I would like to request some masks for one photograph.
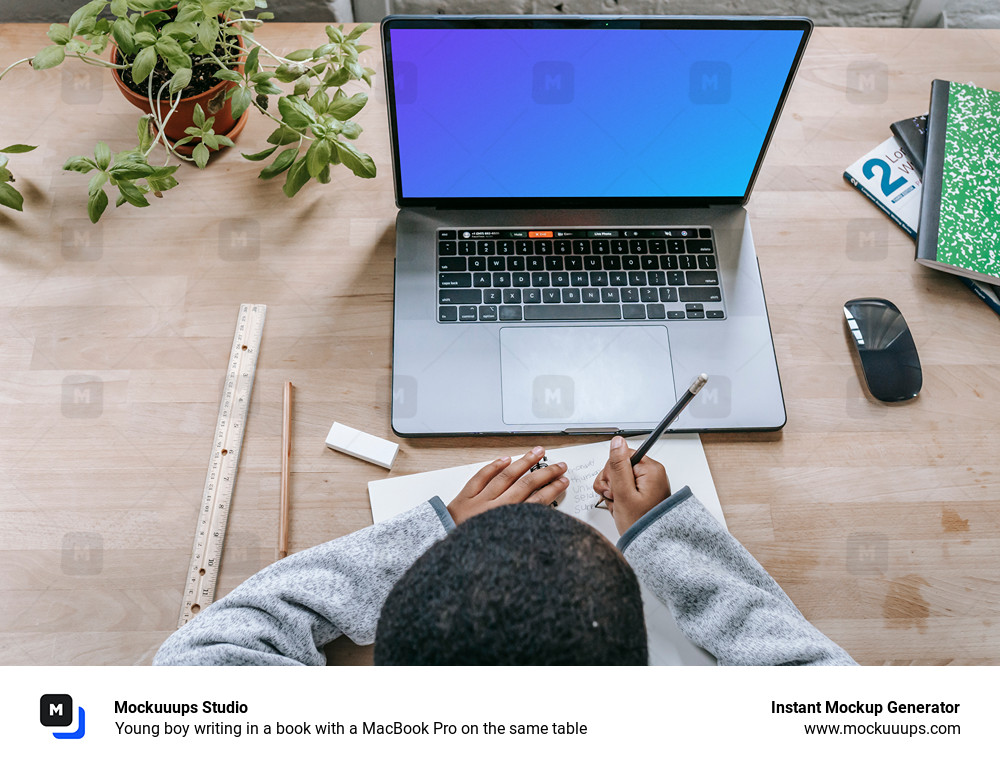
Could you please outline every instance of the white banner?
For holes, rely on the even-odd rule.
[[[177,763],[180,759],[253,764],[326,762],[353,763],[602,764],[632,759],[655,763],[792,762],[794,757],[812,764],[887,763],[890,758],[913,764],[951,762],[994,750],[998,707],[992,693],[998,679],[998,668],[469,668],[161,668],[133,667],[27,668],[0,668],[2,725],[5,751],[31,763]]]

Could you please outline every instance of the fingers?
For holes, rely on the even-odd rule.
[[[624,439],[616,435],[611,442],[609,461],[605,469],[613,496],[628,496],[636,492],[635,476],[630,460],[630,452]]]
[[[568,481],[559,482],[568,468],[565,463],[559,463],[525,474],[498,498],[504,502],[513,503],[524,502],[530,500],[534,502],[546,502],[532,499],[533,496],[557,482],[559,488],[552,495],[553,499],[564,491]],[[542,495],[547,497],[551,493],[546,492]]]
[[[509,463],[484,486],[483,493],[491,499],[497,498],[509,489],[528,472],[530,468],[538,462],[544,454],[544,448],[536,446],[522,457]]]
[[[460,494],[460,496],[469,497],[474,497],[483,491],[488,484],[511,462],[511,457],[501,457],[489,463],[478,471],[467,483]]]
[[[559,476],[549,483],[536,490],[524,500],[530,502],[545,505],[549,505],[555,501],[567,488],[569,484],[568,478],[564,476]]]

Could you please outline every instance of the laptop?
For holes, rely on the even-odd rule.
[[[400,436],[535,433],[641,433],[655,426],[698,373],[708,373],[709,383],[675,423],[673,431],[776,430],[787,418],[746,203],[813,25],[806,18],[450,16],[389,16],[381,23],[397,205],[391,427]]]

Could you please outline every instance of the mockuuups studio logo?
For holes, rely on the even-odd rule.
[[[866,218],[855,218],[848,221],[846,244],[848,259],[858,261],[873,261],[885,259],[888,255],[889,241],[889,230],[888,221]]]
[[[103,383],[100,378],[88,375],[69,375],[64,378],[62,386],[62,413],[65,418],[96,418],[101,416],[103,409]]]
[[[225,261],[250,261],[258,259],[260,252],[260,225],[258,221],[249,219],[241,219],[237,220],[226,220],[220,223],[219,234],[219,257]]]
[[[415,63],[408,61],[394,61],[393,66],[393,84],[396,105],[411,104],[416,103],[418,92],[418,71]]]
[[[561,375],[541,375],[534,378],[532,396],[532,411],[535,416],[541,418],[563,419],[571,416],[574,410],[574,382],[572,377]]]
[[[74,709],[72,697],[66,694],[45,694],[40,697],[40,722],[43,727],[64,729],[73,725]],[[85,734],[85,710],[80,706],[77,710],[76,730],[51,732],[56,739],[81,739]]]
[[[61,95],[65,104],[97,104],[102,100],[104,84],[104,74],[99,67],[84,67],[79,69],[73,68],[64,68],[62,72]]]
[[[882,535],[863,535],[859,534],[850,536],[847,540],[846,551],[846,570],[852,574],[860,576],[885,576],[888,571],[888,538]]]
[[[690,71],[689,94],[691,102],[697,104],[720,104],[729,103],[731,96],[731,85],[732,73],[730,63],[723,61],[697,61],[692,64]]]
[[[850,103],[861,104],[881,104],[886,102],[888,98],[888,81],[889,77],[887,64],[879,62],[859,61],[850,63],[847,70],[847,80],[846,87],[847,99]]]
[[[566,104],[572,102],[574,97],[574,66],[568,61],[538,61],[533,67],[532,90],[532,99],[538,104]]]
[[[730,416],[732,401],[732,382],[728,377],[719,375],[709,375],[709,379],[699,394],[692,400],[689,408],[692,416],[699,418],[722,418]]]
[[[394,417],[401,418],[407,418],[414,417],[417,412],[417,380],[413,376],[399,375],[393,379],[392,398],[392,409]]]

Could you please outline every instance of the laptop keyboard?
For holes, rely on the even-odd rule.
[[[717,320],[725,318],[713,233],[709,227],[659,229],[610,229],[438,230],[438,321],[443,322],[474,322],[698,320]]]

